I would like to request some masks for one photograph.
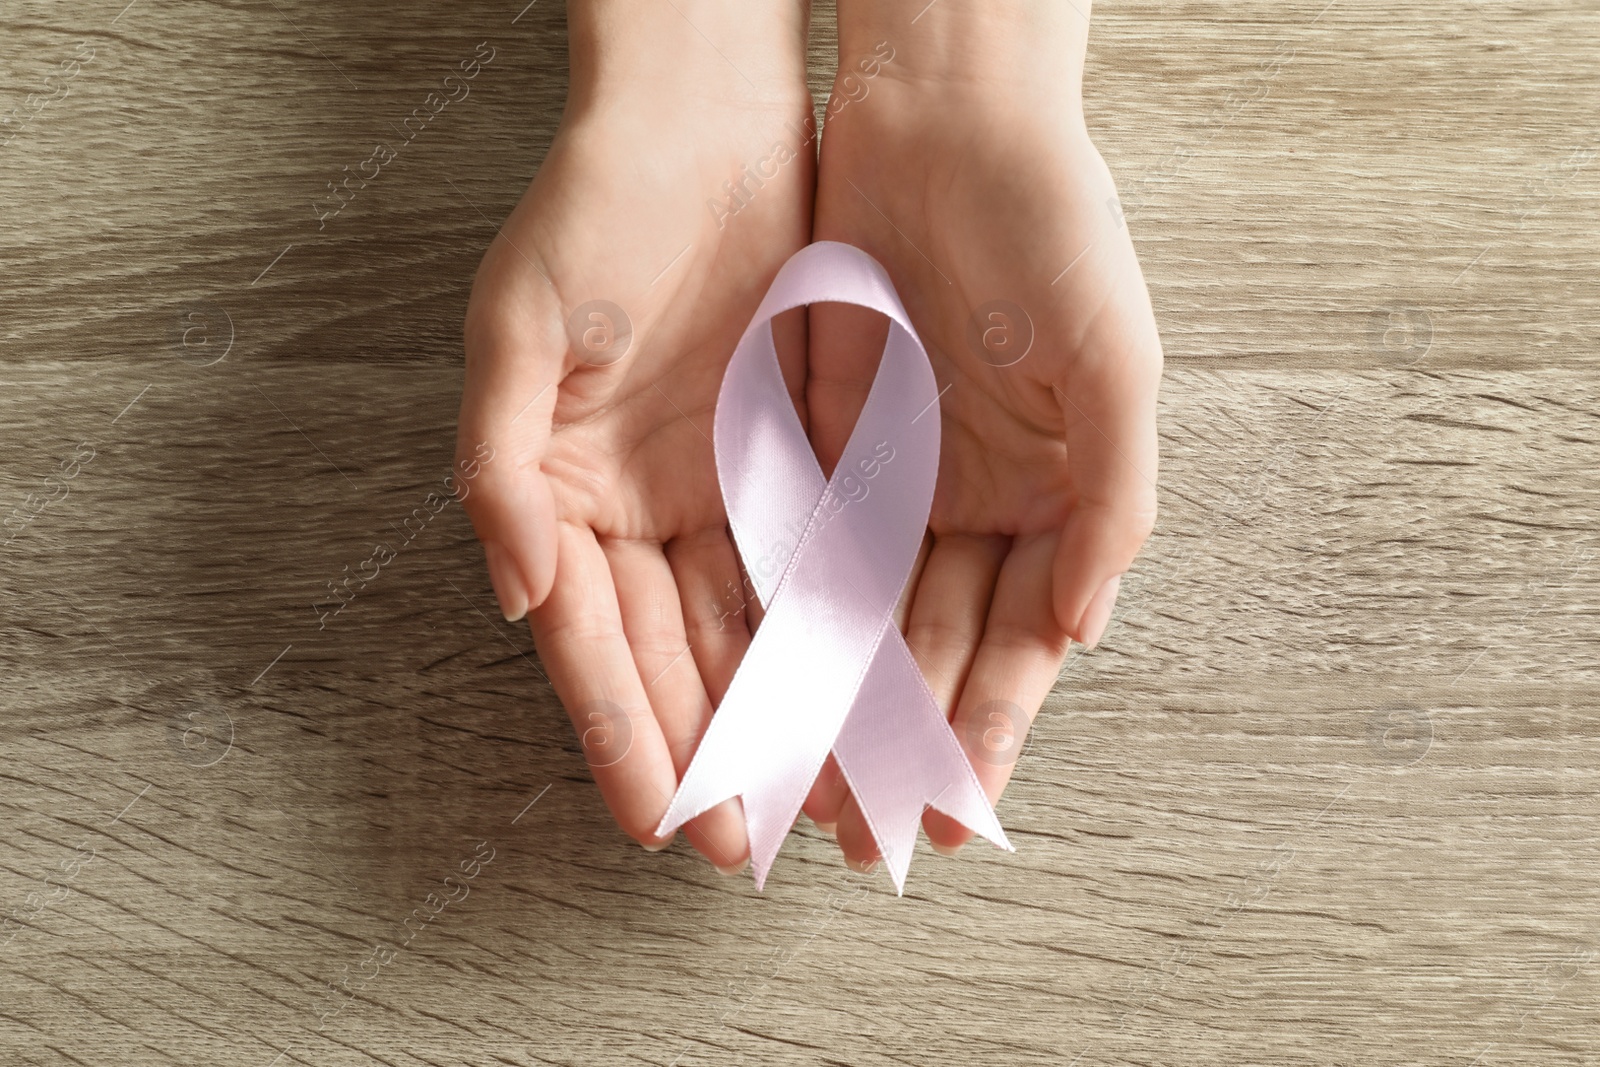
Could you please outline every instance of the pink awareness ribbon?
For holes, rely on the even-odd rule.
[[[715,412],[714,452],[730,527],[765,615],[656,832],[663,836],[730,796],[741,796],[758,890],[831,749],[860,807],[899,892],[903,889],[924,807],[932,806],[1006,850],[1013,850],[950,725],[940,710],[892,617],[922,543],[933,498],[940,442],[939,395],[928,357],[884,269],[864,251],[839,242],[817,242],[799,251],[781,268],[731,358]],[[818,302],[848,303],[874,309],[891,319],[888,338],[866,403],[831,479],[824,477],[782,378],[769,322],[781,311]],[[754,566],[751,562],[782,557],[782,567]]]

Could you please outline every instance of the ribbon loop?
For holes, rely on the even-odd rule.
[[[1005,849],[1011,848],[964,754],[893,622],[893,612],[923,541],[938,467],[938,391],[927,356],[884,269],[866,253],[849,245],[820,241],[796,253],[780,270],[730,361],[717,401],[714,438],[718,474],[733,535],[766,614],[657,831],[662,836],[728,797],[742,796],[758,889],[831,748],[901,892],[924,806],[934,806]],[[891,323],[877,376],[833,476],[825,479],[784,385],[769,323],[781,311],[817,302],[849,303],[880,311]]]

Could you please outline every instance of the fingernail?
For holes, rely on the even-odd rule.
[[[723,876],[731,877],[738,876],[748,869],[749,863],[748,859],[742,863],[734,866],[726,866],[714,865],[716,870]]]
[[[931,846],[935,852],[941,855],[951,857],[958,855],[964,845],[945,845],[934,842],[930,842]]]
[[[846,857],[846,864],[850,869],[859,873],[870,873],[878,866],[879,859],[875,857],[869,861],[861,861]]]
[[[813,823],[819,830],[830,837],[837,839],[837,822],[832,823]]]
[[[512,556],[502,547],[493,543],[485,543],[484,547],[487,566],[492,584],[501,610],[507,621],[515,622],[525,617],[528,609],[528,591],[520,570]]]
[[[1079,627],[1081,644],[1091,649],[1098,644],[1108,623],[1119,592],[1121,574],[1113,577],[1103,584],[1091,600],[1084,613]]]
[[[641,844],[641,847],[645,850],[653,853],[663,851],[670,847],[673,842],[673,838],[670,838],[655,845],[647,844]]]

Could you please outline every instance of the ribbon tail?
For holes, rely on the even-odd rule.
[[[742,794],[751,859],[751,867],[755,886],[758,892],[763,890],[766,877],[799,813],[809,788],[802,788],[798,793],[779,782],[776,787],[767,783],[761,783]]]
[[[812,659],[795,656],[794,649],[817,648],[804,605],[785,606],[779,597],[749,649],[702,739],[655,833],[665,836],[726,798],[742,797],[755,881],[759,890],[851,708],[859,679],[873,660],[887,626],[877,621],[878,636],[871,635],[872,618],[863,615],[854,626],[834,620],[846,633],[830,650],[828,641],[820,642],[824,654]]]
[[[1009,852],[1013,849],[960,744],[934,700],[898,632],[891,629],[883,641],[832,750],[870,827],[899,894],[903,891],[924,809],[932,806]]]
[[[722,739],[714,739],[709,729],[657,829],[656,834],[663,837],[722,801],[737,795],[741,798],[755,884],[758,891],[764,888],[765,879],[803,804],[816,771],[808,773],[782,757],[786,749],[760,740],[747,745],[727,736],[734,731],[723,731]]]

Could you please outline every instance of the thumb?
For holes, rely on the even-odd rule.
[[[548,597],[556,569],[556,513],[550,482],[541,468],[550,442],[553,413],[568,345],[552,293],[532,299],[489,296],[476,290],[469,306],[465,331],[466,367],[456,446],[458,494],[483,545],[491,581],[504,616],[511,621],[519,620]]]
[[[1059,626],[1079,643],[1093,648],[1103,634],[1120,588],[1120,581],[1154,527],[1157,503],[1156,482],[1158,453],[1156,410],[1162,359],[1152,320],[1145,329],[1123,329],[1115,340],[1098,346],[1100,355],[1082,360],[1064,382],[1051,386],[1064,418],[1073,505],[1062,531],[1053,568],[1053,598]]]

